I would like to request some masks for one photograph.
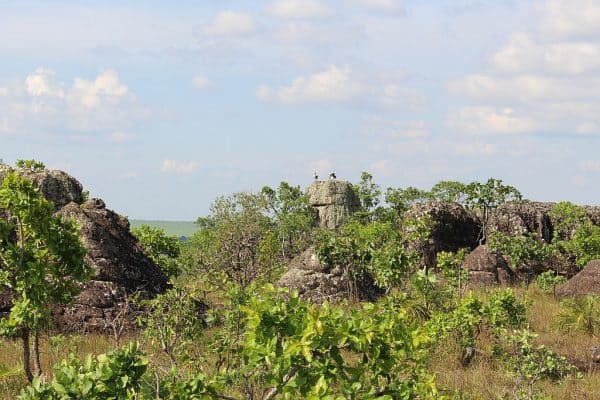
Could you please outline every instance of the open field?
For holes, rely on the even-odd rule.
[[[130,222],[131,228],[137,228],[144,224],[154,227],[163,229],[167,235],[171,236],[172,235],[179,237],[184,236],[190,238],[198,229],[198,225],[191,221],[171,221],[149,220],[141,220],[131,219]]]

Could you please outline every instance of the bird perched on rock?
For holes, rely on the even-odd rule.
[[[335,173],[331,172],[333,173],[330,173],[329,177],[330,181],[332,179],[336,179],[336,177]]]
[[[316,171],[313,173],[313,176],[314,180],[318,180],[318,175]]]

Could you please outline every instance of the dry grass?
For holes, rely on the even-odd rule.
[[[589,349],[593,344],[600,344],[599,340],[580,333],[558,334],[553,322],[559,311],[560,302],[532,287],[528,289],[516,289],[517,295],[529,303],[528,318],[530,329],[539,335],[535,344],[544,344],[572,362],[582,371],[579,377],[573,376],[559,382],[541,381],[536,384],[536,389],[546,394],[548,398],[572,400],[600,399],[600,368],[591,369]],[[465,400],[514,399],[515,380],[509,371],[508,361],[493,356],[494,345],[498,344],[492,335],[481,334],[477,344],[479,352],[468,367],[463,368],[459,361],[459,348],[450,342],[440,344],[432,351],[430,371],[436,375],[438,386],[442,392],[451,398]],[[46,373],[50,375],[52,366],[72,352],[81,357],[89,353],[97,354],[105,352],[116,345],[111,337],[98,335],[46,337],[41,342],[42,359]],[[21,367],[21,349],[19,341],[0,340],[0,399],[14,399],[26,383]],[[146,351],[156,369],[166,371],[168,367],[168,360],[149,344],[142,341],[142,346]],[[209,374],[214,367],[216,354],[208,354],[200,342],[194,358],[206,357],[205,362],[201,363]],[[216,333],[208,329],[203,335],[209,336]],[[122,343],[139,337],[123,338]]]

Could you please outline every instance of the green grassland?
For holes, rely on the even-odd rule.
[[[131,228],[137,228],[144,224],[154,227],[163,229],[167,235],[173,235],[179,237],[184,236],[190,238],[198,229],[198,225],[191,221],[171,221],[149,220],[143,220],[131,219],[130,222]]]

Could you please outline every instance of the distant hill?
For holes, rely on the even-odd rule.
[[[131,228],[137,228],[144,224],[154,227],[162,228],[166,234],[170,235],[174,235],[178,237],[184,236],[190,238],[198,229],[198,225],[191,221],[170,221],[148,220],[141,220],[131,219],[130,222]]]

